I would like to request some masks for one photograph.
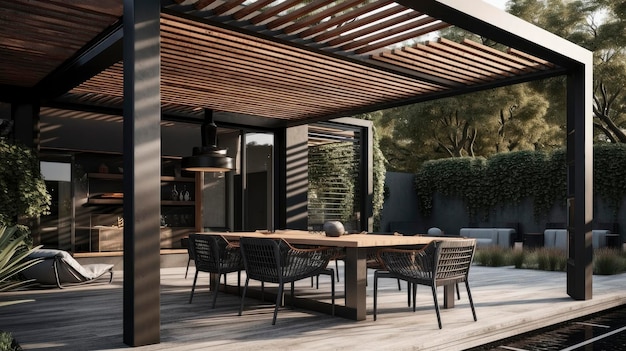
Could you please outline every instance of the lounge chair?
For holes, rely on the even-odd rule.
[[[111,283],[113,276],[113,264],[92,264],[82,265],[78,262],[66,251],[53,249],[38,249],[29,254],[26,259],[42,258],[42,261],[28,268],[21,273],[24,278],[42,286],[55,286],[62,288],[74,285],[92,282],[108,273],[109,275],[109,283]]]

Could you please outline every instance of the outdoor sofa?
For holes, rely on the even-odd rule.
[[[460,228],[460,236],[463,237],[472,238],[476,239],[476,245],[478,248],[492,246],[497,246],[505,248],[513,247],[513,245],[516,234],[516,230],[512,228]]]

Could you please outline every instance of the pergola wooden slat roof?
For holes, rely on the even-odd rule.
[[[304,1],[179,0],[162,2],[161,31],[162,106],[164,114],[200,118],[203,108],[249,116],[259,126],[293,125],[376,110],[474,90],[482,89],[563,73],[559,65],[515,49],[501,51],[470,40],[459,43],[436,38],[432,34],[451,25],[425,13],[390,0],[330,0]],[[123,8],[121,0],[87,1],[76,4],[57,1],[35,2],[1,0],[0,54],[4,58],[0,70],[0,87],[5,96],[30,94],[44,97],[51,103],[121,108],[123,99],[123,66],[120,43],[123,31],[120,20]]]

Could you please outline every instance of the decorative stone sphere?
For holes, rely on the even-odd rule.
[[[337,237],[342,236],[345,232],[345,230],[343,224],[339,221],[328,221],[323,224],[323,229],[326,234],[326,236]]]
[[[438,236],[443,235],[443,231],[440,228],[434,227],[430,228],[429,228],[427,232],[428,235]]]

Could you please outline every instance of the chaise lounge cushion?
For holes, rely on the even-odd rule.
[[[109,282],[111,282],[113,275],[113,264],[92,264],[82,265],[78,262],[67,252],[62,250],[48,249],[38,249],[29,254],[26,259],[42,258],[42,261],[21,272],[25,279],[33,280],[42,285],[55,285],[61,288],[65,285],[85,283],[96,279],[108,273],[110,274]]]

